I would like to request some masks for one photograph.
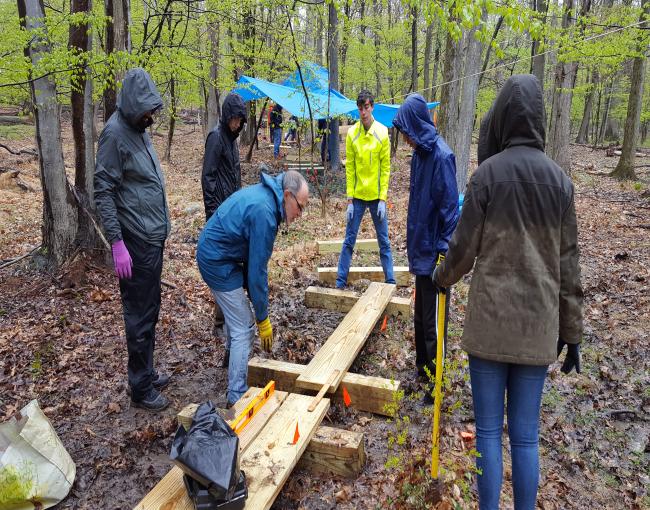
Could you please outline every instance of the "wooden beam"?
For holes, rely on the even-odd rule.
[[[386,416],[390,414],[384,409],[386,405],[392,403],[394,399],[394,394],[400,389],[400,382],[388,379],[351,373],[347,372],[344,377],[337,391],[329,396],[333,400],[343,403],[342,387],[346,388],[351,399],[351,406],[358,410]],[[270,380],[275,380],[277,389],[288,392],[309,393],[307,389],[296,387],[296,380],[307,366],[277,360],[254,357],[248,363],[248,384],[252,386],[263,386]]]
[[[340,253],[342,248],[343,240],[329,240],[325,241],[317,241],[318,249],[319,254],[330,253]],[[355,245],[355,250],[360,251],[368,251],[375,252],[379,251],[377,239],[357,239]]]
[[[321,425],[316,431],[299,462],[298,467],[314,474],[340,476],[344,478],[356,478],[362,471],[365,464],[365,454],[363,433],[344,430]]]
[[[134,508],[134,510],[194,510],[194,506],[186,491],[183,479],[183,471],[175,465]],[[276,390],[272,396],[246,427],[240,435],[240,453],[244,453],[280,406],[287,396],[286,392]],[[233,407],[233,415],[235,416],[244,410],[248,404],[263,388],[251,387]]]
[[[348,274],[348,283],[362,279],[367,279],[374,282],[383,282],[385,278],[382,267],[351,267]],[[407,266],[394,266],[394,276],[398,286],[409,286],[412,280]],[[328,267],[326,268],[318,268],[318,281],[333,285],[336,283],[337,273],[337,267]]]
[[[287,479],[311,440],[330,406],[329,398],[321,400],[314,412],[306,412],[313,397],[291,393],[242,456],[240,463],[241,468],[246,474],[248,493],[245,508],[249,510],[269,510]],[[295,437],[296,426],[300,437]]]
[[[310,286],[306,289],[304,301],[306,306],[312,308],[322,308],[346,313],[350,311],[359,298],[360,294],[352,290],[335,289],[323,287]],[[405,321],[410,320],[411,316],[412,303],[410,298],[397,297],[393,297],[389,302],[385,310],[388,315],[392,316]]]
[[[356,358],[375,325],[383,313],[395,290],[395,285],[372,282],[366,291],[315,355],[296,381],[296,386],[317,391],[327,384],[330,392],[334,392],[338,387],[345,374]],[[330,384],[330,376],[335,369],[340,372]]]
[[[318,475],[324,474],[338,476],[345,478],[354,478],[360,474],[365,463],[364,433],[349,431],[320,425],[308,445],[299,463],[299,467],[311,473]],[[189,429],[194,415],[199,404],[189,404],[178,413],[177,418],[179,424]]]

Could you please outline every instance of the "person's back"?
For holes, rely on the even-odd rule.
[[[502,437],[505,402],[507,398],[508,433],[511,447],[514,502],[517,509],[534,510],[539,479],[538,435],[542,393],[548,367],[556,359],[566,342],[570,345],[561,371],[580,370],[579,344],[582,332],[582,304],[573,185],[561,169],[544,154],[545,123],[542,91],[538,79],[531,75],[515,75],[506,82],[481,128],[479,139],[479,167],[470,179],[459,224],[450,241],[446,259],[434,272],[433,279],[437,286],[446,287],[456,282],[473,268],[462,343],[468,357],[477,434],[479,507],[483,510],[498,510],[502,480]]]

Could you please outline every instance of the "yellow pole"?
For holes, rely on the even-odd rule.
[[[431,475],[434,480],[437,480],[439,476],[440,417],[442,391],[443,359],[446,300],[446,294],[439,291],[438,296],[437,325],[437,345],[435,375],[434,404],[434,410],[432,436],[432,448]],[[439,255],[437,262],[438,266],[444,259],[444,255]]]

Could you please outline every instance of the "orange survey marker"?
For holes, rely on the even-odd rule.
[[[380,329],[381,332],[385,332],[387,328],[388,315],[385,315],[382,323]]]
[[[298,440],[299,440],[300,436],[298,425],[298,423],[297,421],[292,444],[293,445],[297,444]]]
[[[346,407],[349,407],[351,403],[351,399],[349,394],[345,386],[342,386],[342,391],[344,403]]]
[[[239,434],[259,410],[268,400],[274,392],[275,388],[275,381],[270,381],[266,386],[247,406],[242,413],[241,413],[233,420],[229,424],[235,433]]]

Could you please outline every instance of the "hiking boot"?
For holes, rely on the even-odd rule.
[[[132,406],[145,409],[150,411],[157,412],[161,411],[168,407],[170,403],[169,400],[156,389],[152,389],[141,399],[131,399]]]
[[[171,375],[158,373],[159,372],[154,371],[153,377],[152,379],[152,383],[155,388],[159,390],[167,386],[171,379]]]
[[[224,355],[224,357],[222,361],[221,368],[228,368],[229,366],[230,349],[226,349]]]

